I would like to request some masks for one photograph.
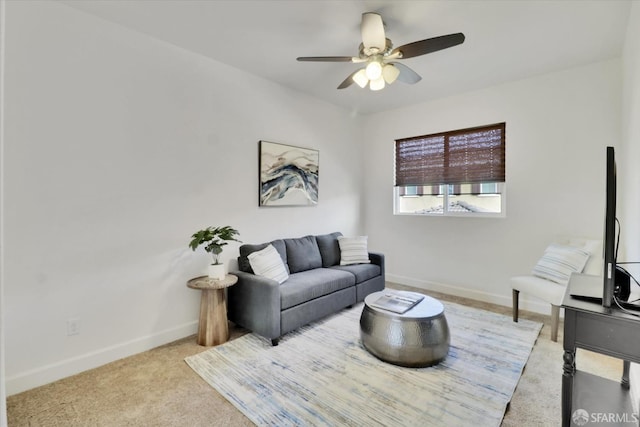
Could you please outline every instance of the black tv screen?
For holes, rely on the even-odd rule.
[[[604,256],[604,269],[603,273],[604,280],[602,305],[605,307],[611,307],[614,297],[616,262],[616,170],[615,153],[613,147],[606,147],[606,198],[604,236],[603,242]]]

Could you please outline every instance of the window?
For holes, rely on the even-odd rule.
[[[491,125],[395,140],[395,163],[394,214],[470,216],[505,216],[505,122]]]

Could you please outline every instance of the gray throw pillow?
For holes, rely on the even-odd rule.
[[[343,234],[339,232],[335,232],[330,234],[316,236],[316,240],[322,257],[322,266],[326,268],[339,264],[341,259],[341,255],[338,238]]]
[[[301,238],[289,239],[284,239],[286,248],[287,260],[289,267],[290,273],[294,273],[322,267],[322,259],[315,236],[306,236]]]

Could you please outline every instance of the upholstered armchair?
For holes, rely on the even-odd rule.
[[[594,275],[601,275],[603,266],[602,249],[602,241],[594,239],[572,238],[562,238],[549,245],[529,275],[516,276],[509,279],[512,288],[513,310],[513,321],[518,322],[519,300],[520,292],[551,304],[551,340],[556,342],[557,338],[560,313],[560,308],[570,276],[572,272]]]

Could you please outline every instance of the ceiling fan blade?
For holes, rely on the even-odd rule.
[[[385,51],[386,43],[386,38],[384,28],[384,26],[381,15],[372,12],[362,13],[361,32],[364,49],[377,48],[379,52]]]
[[[454,33],[456,34],[451,34],[427,39],[411,43],[395,48],[391,53],[391,55],[398,52],[402,53],[401,59],[404,59],[422,55],[434,52],[464,43],[465,37],[463,33]]]
[[[400,72],[397,78],[397,80],[401,81],[408,84],[415,84],[421,80],[421,76],[417,74],[417,73],[407,66],[401,63],[397,62],[391,63],[392,64],[399,69]]]
[[[353,76],[360,70],[356,70],[347,77],[337,88],[338,89],[343,89],[348,87],[352,84],[354,83]]]
[[[296,61],[306,62],[304,61],[313,62],[353,62],[353,57],[347,56],[323,56],[321,57],[298,57]]]

